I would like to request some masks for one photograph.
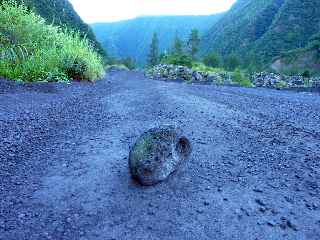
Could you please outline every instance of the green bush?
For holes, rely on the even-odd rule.
[[[221,68],[215,68],[207,66],[204,64],[200,62],[194,62],[192,66],[192,69],[195,71],[211,73],[220,73],[225,72],[225,70]]]
[[[233,78],[232,76],[233,82],[234,82],[240,85],[240,86],[247,87],[251,87],[253,86],[250,80],[246,77],[244,73],[242,73],[240,69],[236,69],[234,73],[233,74]]]
[[[276,84],[276,88],[279,89],[283,89],[288,87],[288,86],[287,82],[283,81],[280,81]]]
[[[95,51],[91,44],[85,39],[81,38],[80,33],[47,24],[43,18],[28,10],[25,6],[12,2],[7,1],[1,4],[0,13],[0,75],[4,77],[16,80],[31,81],[52,81],[76,79],[79,80],[95,80],[103,76],[104,70],[101,57]]]
[[[167,55],[162,58],[161,63],[166,64],[171,64],[175,65],[184,66],[191,68],[193,63],[193,62],[192,58],[188,55],[184,54],[170,54],[172,55]]]

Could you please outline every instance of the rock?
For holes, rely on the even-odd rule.
[[[283,75],[272,73],[264,72],[260,72],[262,73],[254,73],[252,76],[252,81],[255,85],[257,87],[264,87],[281,89],[282,88],[298,88],[311,87],[315,88],[320,87],[320,78],[316,77],[306,78],[300,75],[292,76]]]
[[[272,221],[267,221],[267,225],[271,226],[272,227],[276,226],[278,224],[276,222],[271,220]]]
[[[290,220],[285,217],[282,217],[281,220],[282,221],[280,225],[281,228],[284,229],[289,228],[295,231],[298,231],[298,228],[296,224],[295,224]]]
[[[192,73],[192,79],[195,81],[204,81],[204,79],[203,75],[199,72],[196,71]]]
[[[141,184],[147,186],[154,185],[165,180],[170,175],[177,170],[179,166],[183,164],[189,157],[192,151],[190,141],[182,135],[182,130],[174,126],[168,125],[151,129],[143,134],[137,141],[130,151],[129,158],[129,167],[131,175],[135,179]]]
[[[226,73],[220,72],[214,73],[210,73],[202,71],[196,71],[190,68],[184,66],[180,66],[165,64],[160,64],[158,65],[153,67],[146,72],[146,76],[151,78],[169,80],[178,80],[178,79],[187,81],[204,82],[211,82],[217,84],[222,84],[230,80],[230,77],[225,74]]]
[[[264,207],[265,206],[267,205],[260,199],[256,199],[255,202],[259,205]]]

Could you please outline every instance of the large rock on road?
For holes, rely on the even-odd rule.
[[[129,159],[129,166],[132,177],[142,184],[147,186],[154,185],[164,180],[175,171],[187,160],[191,153],[191,145],[188,139],[184,137],[181,129],[170,125],[151,129],[143,134],[137,141],[130,152]]]

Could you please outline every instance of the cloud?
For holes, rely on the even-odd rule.
[[[113,0],[115,1],[107,0],[70,0],[79,14],[85,21],[90,23],[94,22],[115,21],[132,18],[143,15],[204,15],[227,11],[236,0]]]

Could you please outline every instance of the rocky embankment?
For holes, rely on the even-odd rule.
[[[163,79],[178,80],[182,80],[196,82],[211,82],[219,84],[231,84],[232,82],[232,78],[230,73],[224,72],[210,73],[208,72],[196,71],[184,66],[168,65],[164,64],[160,64],[147,71],[146,76],[147,76],[154,79]]]
[[[295,76],[288,76],[279,74],[264,72],[260,72],[262,73],[257,73],[253,74],[251,78],[253,82],[256,87],[282,88],[303,88],[308,87],[319,88],[320,86],[320,77],[313,77],[307,78],[299,75]]]
[[[151,69],[147,71],[146,75],[151,78],[156,79],[184,80],[191,82],[204,82],[223,85],[238,85],[239,83],[235,81],[235,74],[231,72],[205,72],[193,70],[187,67],[181,66],[170,65],[160,64]],[[320,88],[320,77],[312,77],[308,78],[301,76],[289,76],[278,74],[266,72],[259,73],[255,73],[249,77],[253,87],[262,87],[282,89],[293,88]]]

